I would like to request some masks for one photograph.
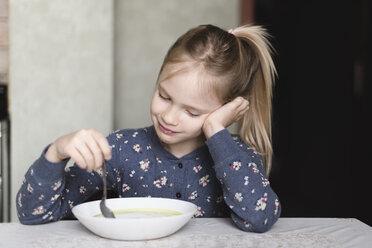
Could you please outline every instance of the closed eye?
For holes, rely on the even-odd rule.
[[[192,117],[197,117],[201,115],[199,114],[193,113],[189,111],[185,111]]]
[[[171,99],[169,98],[164,96],[159,92],[158,94],[161,99],[168,101]]]

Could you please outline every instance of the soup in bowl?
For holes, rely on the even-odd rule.
[[[197,210],[197,205],[186,201],[165,198],[143,197],[132,197],[130,198],[121,198],[107,199],[106,204],[114,213],[116,218],[112,219],[103,217],[99,206],[100,200],[80,204],[72,208],[72,212],[82,225],[97,235],[106,238],[120,240],[145,240],[159,238],[173,234],[186,224],[193,216]]]

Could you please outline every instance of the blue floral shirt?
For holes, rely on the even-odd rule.
[[[240,229],[247,231],[265,232],[276,222],[280,215],[281,206],[277,196],[272,189],[263,169],[260,156],[251,148],[244,144],[237,135],[232,135],[225,129],[217,133],[207,140],[205,145],[180,158],[176,157],[163,148],[158,139],[153,126],[145,128],[121,130],[111,133],[107,138],[112,149],[112,159],[107,162],[108,180],[108,186],[114,190],[119,197],[158,197],[179,199],[191,202],[197,205],[198,209],[194,217],[225,217],[230,216]],[[90,172],[81,169],[76,165],[66,168],[67,160],[57,163],[49,162],[45,157],[46,148],[40,158],[35,161],[26,174],[22,185],[17,195],[17,207],[19,220],[24,224],[37,224],[58,220],[71,213],[71,207],[83,202],[102,189],[102,170]]]

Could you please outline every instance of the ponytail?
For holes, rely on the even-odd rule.
[[[273,153],[272,144],[271,124],[272,106],[272,91],[276,74],[275,66],[271,56],[273,50],[267,39],[268,35],[264,29],[259,26],[250,26],[246,25],[238,28],[233,31],[238,40],[240,52],[239,51],[240,61],[246,61],[245,57],[247,54],[244,48],[244,43],[250,47],[254,52],[258,60],[257,70],[249,76],[249,89],[245,96],[249,101],[250,107],[239,123],[239,133],[244,142],[254,147],[261,156],[265,172],[269,175],[271,167]],[[240,65],[246,65],[246,63],[240,63]],[[247,68],[240,68],[243,70],[247,70]]]

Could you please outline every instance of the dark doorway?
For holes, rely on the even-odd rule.
[[[371,20],[372,6],[369,0],[343,1],[289,1],[261,0],[255,2],[254,23],[262,25],[267,28],[273,37],[272,41],[277,53],[275,60],[279,74],[274,94],[273,133],[274,151],[275,155],[272,173],[270,177],[271,184],[280,197],[283,207],[282,217],[347,217],[356,218],[372,226],[372,213],[369,203],[372,187],[371,130],[372,124],[370,120],[371,112],[372,54],[372,24]]]

